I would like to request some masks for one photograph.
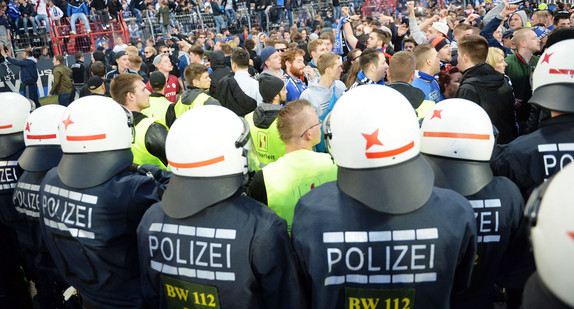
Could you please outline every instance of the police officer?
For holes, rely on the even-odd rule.
[[[155,71],[151,73],[149,82],[152,89],[149,99],[150,106],[140,112],[147,116],[155,119],[165,126],[167,126],[166,119],[166,114],[168,109],[172,103],[164,97],[164,92],[166,85],[166,79],[164,74],[158,71]]]
[[[175,105],[170,106],[166,115],[166,122],[169,128],[175,120],[185,112],[193,108],[205,105],[221,105],[219,101],[212,97],[206,92],[210,89],[211,81],[207,67],[201,64],[193,63],[184,70],[184,77],[187,85],[187,89],[182,94]]]
[[[504,266],[504,262],[513,263],[522,257],[514,254],[508,249],[512,239],[518,229],[522,215],[524,203],[521,193],[514,183],[505,177],[493,177],[489,162],[495,141],[492,124],[488,115],[479,105],[464,99],[448,99],[440,102],[428,113],[422,124],[421,151],[433,169],[435,177],[435,186],[452,189],[466,197],[470,202],[475,215],[478,234],[478,249],[470,289],[452,298],[452,308],[492,308],[495,296],[495,281],[499,269]]]
[[[500,147],[493,155],[491,166],[495,175],[504,176],[515,182],[526,200],[534,188],[556,173],[567,164],[571,162],[574,155],[574,105],[571,100],[574,95],[573,79],[574,61],[569,52],[574,46],[574,39],[568,39],[554,44],[543,53],[533,74],[533,93],[529,103],[549,109],[552,117],[541,122],[539,129],[527,135],[522,136],[510,143]],[[504,283],[512,301],[509,308],[518,308],[522,297],[522,290],[529,275],[535,270],[533,257],[529,250],[529,244],[527,234],[523,233],[521,245],[524,249],[526,258],[521,259],[521,263],[515,263],[507,268],[510,280]]]
[[[365,85],[346,92],[339,100],[325,122],[326,139],[338,169],[337,181],[319,186],[302,197],[295,208],[292,230],[292,238],[296,253],[306,275],[308,288],[312,295],[312,308],[362,308],[366,307],[401,308],[450,308],[449,298],[467,287],[474,260],[476,245],[476,226],[471,206],[466,199],[454,191],[433,187],[434,176],[431,168],[419,154],[420,140],[417,117],[407,99],[394,89],[379,85]]]
[[[133,156],[131,151],[133,119],[130,112],[109,98],[86,96],[75,101],[67,108],[59,127],[59,133],[63,156],[57,167],[48,171],[40,188],[40,223],[45,242],[61,276],[78,291],[84,308],[141,308],[143,304],[140,288],[136,238],[136,228],[145,211],[160,198],[160,184],[150,177],[130,172],[128,168],[132,165]]]
[[[569,165],[554,176],[550,181],[543,184],[534,190],[528,202],[525,213],[530,222],[531,237],[537,269],[527,282],[523,299],[523,308],[528,309],[540,308],[569,309],[574,308],[574,295],[571,290],[574,285],[574,269],[572,262],[574,255],[574,226],[573,222],[574,214],[571,192],[574,179],[574,165]]]
[[[287,92],[283,81],[279,78],[269,74],[262,74],[259,78],[259,90],[262,97],[263,101],[254,111],[246,115],[245,119],[249,122],[252,146],[249,151],[250,161],[249,166],[250,170],[259,170],[266,165],[277,160],[285,154],[285,144],[280,138],[277,128],[277,119],[279,112],[286,101]]]
[[[499,152],[494,156],[491,165],[495,174],[508,177],[516,183],[526,200],[533,189],[558,171],[565,165],[571,162],[574,155],[574,147],[570,146],[574,141],[574,105],[571,100],[574,93],[572,77],[574,70],[574,59],[569,56],[568,49],[574,48],[574,39],[569,39],[557,43],[548,48],[542,56],[533,74],[533,95],[528,102],[551,110],[551,119],[542,122],[538,130],[520,138],[504,147],[500,147]]]
[[[26,120],[24,134],[26,148],[20,157],[18,162],[24,170],[14,191],[13,203],[17,211],[22,214],[25,219],[26,230],[18,232],[18,239],[20,243],[28,278],[34,281],[37,293],[34,299],[35,303],[42,308],[60,308],[64,302],[62,294],[67,287],[59,275],[51,258],[43,245],[39,220],[39,212],[40,202],[39,195],[40,185],[49,169],[56,167],[62,156],[59,137],[58,128],[66,108],[60,105],[50,104],[35,110]]]
[[[226,108],[215,106],[204,106],[189,110],[173,124],[167,139],[166,150],[173,175],[161,202],[153,205],[145,214],[138,228],[138,236],[144,295],[150,308],[306,308],[300,276],[287,232],[285,220],[278,217],[273,211],[249,198],[238,193],[247,170],[244,148],[249,140],[249,127],[245,121]]]
[[[12,205],[12,195],[17,182],[23,171],[19,165],[18,160],[25,148],[24,138],[22,133],[25,129],[26,121],[34,104],[23,96],[17,93],[5,92],[0,94],[0,217],[0,246],[2,250],[0,257],[0,308],[31,308],[31,303],[26,283],[21,268],[22,263],[15,228],[25,232],[25,224],[21,216]]]
[[[267,205],[281,217],[287,220],[288,229],[290,232],[294,208],[299,198],[306,193],[324,183],[336,180],[337,168],[329,155],[324,153],[315,153],[312,148],[321,141],[321,122],[315,111],[309,102],[305,100],[293,100],[280,110],[277,120],[277,126],[280,138],[285,144],[286,154],[282,157],[266,166],[256,173],[249,187],[248,195]]]
[[[165,154],[165,142],[167,135],[167,128],[156,120],[148,117],[140,112],[144,109],[150,107],[149,98],[150,93],[147,89],[141,76],[133,74],[120,74],[113,79],[109,89],[114,100],[125,107],[132,112],[134,118],[135,132],[135,137],[131,148],[134,157],[133,162],[138,165],[149,164],[155,165],[163,169],[167,169],[167,160]]]

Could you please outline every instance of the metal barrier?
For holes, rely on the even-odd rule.
[[[96,51],[96,45],[100,45],[102,41],[108,41],[110,48],[114,48],[114,38],[120,36],[125,42],[129,42],[129,33],[122,16],[118,15],[116,19],[110,19],[107,29],[102,28],[102,22],[96,17],[90,15],[89,22],[91,32],[87,33],[83,23],[79,22],[76,26],[76,34],[70,34],[71,28],[69,22],[69,18],[63,18],[59,20],[57,24],[53,21],[50,33],[54,51],[55,54],[72,55],[81,52],[83,53]]]

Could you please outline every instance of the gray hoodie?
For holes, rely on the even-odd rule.
[[[254,110],[253,121],[254,125],[259,128],[263,129],[267,129],[277,118],[280,111],[282,107],[281,105],[276,105],[268,103],[262,103]]]
[[[330,88],[321,85],[317,82],[311,82],[306,90],[304,90],[299,99],[304,99],[310,102],[313,108],[317,113],[318,116],[322,116],[326,109],[327,110],[330,101],[333,95],[333,91],[335,91],[335,95],[337,98],[341,96],[346,89],[346,85],[339,80],[335,80]]]

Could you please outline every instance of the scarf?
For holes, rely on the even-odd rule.
[[[338,55],[342,55],[344,52],[343,53],[342,31],[341,31],[344,24],[344,23],[348,22],[347,18],[345,17],[341,17],[337,26],[335,37],[335,45],[333,49],[333,52]]]
[[[370,79],[366,76],[362,70],[358,73],[357,78],[357,80],[358,84],[363,85],[368,84],[372,84],[385,85],[384,80],[385,79],[380,80],[379,82],[375,82]]]

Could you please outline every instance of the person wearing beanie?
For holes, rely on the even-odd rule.
[[[509,27],[512,29],[516,30],[521,27],[525,27],[527,25],[528,19],[526,14],[524,11],[520,10],[521,11],[516,11],[514,14],[510,15],[509,23]]]
[[[442,35],[430,39],[428,43],[434,46],[440,60],[440,69],[441,71],[450,69],[451,65],[450,62],[452,59],[452,50],[450,45],[450,41]]]
[[[178,79],[175,75],[169,74],[174,68],[173,64],[167,54],[161,53],[154,58],[153,64],[157,71],[161,72],[165,76],[166,80],[166,86],[163,94],[167,100],[168,100],[172,103],[176,103],[177,99],[177,96],[180,92],[180,87]],[[146,83],[146,87],[151,93],[153,90],[149,81]]]
[[[262,49],[260,56],[262,65],[261,66],[261,70],[263,70],[261,74],[267,74],[277,76],[275,77],[283,78],[284,73],[281,67],[281,53],[273,47],[269,46]]]
[[[166,118],[166,114],[169,108],[172,103],[164,96],[164,92],[166,87],[166,79],[164,74],[158,71],[155,71],[150,74],[149,83],[152,89],[149,99],[150,106],[142,110],[141,113],[151,118],[155,119],[167,127]]]
[[[259,89],[263,102],[252,112],[246,115],[245,118],[249,124],[251,137],[252,146],[248,154],[250,170],[259,170],[268,164],[277,160],[285,154],[285,144],[281,139],[277,130],[277,118],[282,106],[286,102],[287,92],[283,80],[270,74],[262,74],[259,78]]]
[[[130,65],[129,56],[126,51],[120,51],[115,54],[116,64],[117,62],[117,68],[108,72],[106,75],[106,80],[110,81],[110,83],[112,79],[120,74],[125,73],[138,74],[137,72],[129,68]]]

